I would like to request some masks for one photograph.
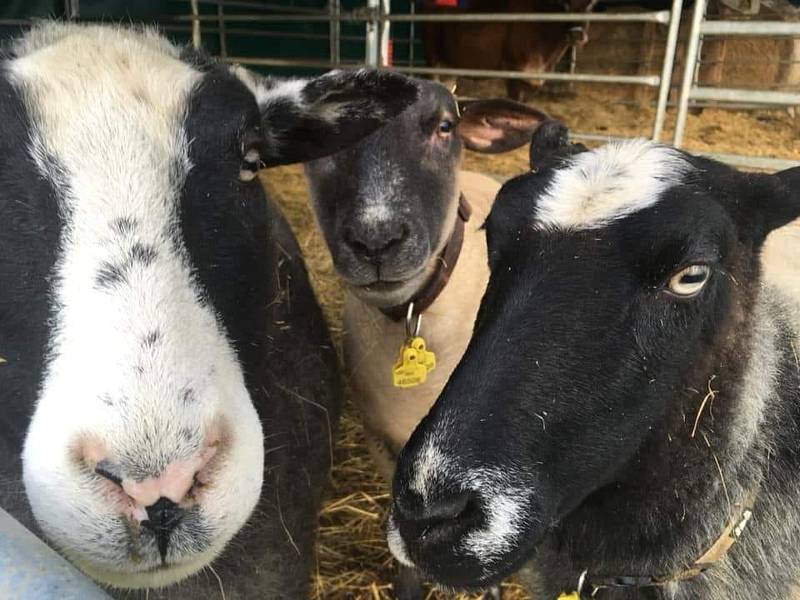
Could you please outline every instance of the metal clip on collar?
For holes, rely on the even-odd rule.
[[[408,305],[405,322],[406,335],[407,339],[412,339],[418,336],[420,331],[422,319],[422,313],[414,315],[414,303],[412,300]]]

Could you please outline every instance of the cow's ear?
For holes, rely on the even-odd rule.
[[[535,171],[540,170],[549,163],[564,159],[587,150],[583,144],[570,144],[569,139],[569,132],[567,126],[557,120],[549,119],[540,126],[532,136],[529,152],[530,169]]]
[[[411,79],[399,74],[378,70],[332,71],[319,77],[310,79],[282,79],[260,76],[238,67],[235,72],[254,94],[260,111],[265,141],[261,159],[265,167],[312,160],[334,153],[360,140],[399,114],[417,98],[419,88]]]
[[[464,101],[459,102],[461,117],[456,131],[468,149],[484,153],[497,153],[509,151],[522,146],[529,141],[534,131],[548,118],[546,114],[530,106],[506,99],[497,98],[484,100]]]

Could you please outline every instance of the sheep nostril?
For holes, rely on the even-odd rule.
[[[407,239],[409,234],[409,230],[408,225],[402,224],[401,227],[389,235],[387,235],[382,246],[379,250],[380,252],[384,253],[394,248],[399,245]]]
[[[365,256],[370,254],[372,251],[369,246],[358,238],[352,230],[348,230],[345,234],[344,239],[347,244],[356,254]]]
[[[429,541],[452,535],[457,535],[473,525],[479,517],[478,500],[476,494],[470,490],[451,494],[423,504],[399,502],[396,500],[394,504],[394,515],[395,521],[401,529],[421,542]]]
[[[433,522],[443,522],[457,520],[465,514],[473,498],[473,492],[461,492],[459,493],[445,497],[429,505],[426,511],[427,518]]]
[[[344,233],[344,241],[355,254],[367,260],[380,262],[384,256],[407,240],[410,234],[410,229],[407,224],[402,223],[389,230],[385,228],[366,227],[362,229],[348,228]]]
[[[113,483],[118,486],[122,487],[122,478],[116,471],[108,461],[99,461],[94,470],[95,474]]]
[[[394,246],[399,244],[405,241],[409,237],[410,233],[410,229],[407,224],[403,224],[400,229],[398,233],[394,238],[390,240],[390,244]]]

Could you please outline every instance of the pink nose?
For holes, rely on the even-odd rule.
[[[140,480],[130,478],[108,458],[107,448],[103,442],[93,437],[83,438],[79,443],[79,451],[83,463],[97,474],[107,480],[110,487],[105,488],[106,497],[124,514],[139,523],[148,520],[147,509],[155,504],[161,499],[165,499],[179,507],[188,504],[187,496],[197,481],[202,484],[208,483],[211,462],[217,451],[221,440],[217,435],[207,439],[205,447],[189,458],[171,462],[156,476]]]
[[[194,484],[196,478],[201,478],[202,471],[207,465],[216,452],[216,446],[206,448],[196,455],[188,459],[175,461],[169,464],[158,477],[153,477],[139,481],[128,478],[121,479],[121,486],[125,493],[140,507],[148,507],[154,504],[161,498],[166,498],[179,505],[183,502],[187,494]]]
[[[213,459],[224,440],[223,435],[216,430],[207,436],[204,447],[188,458],[172,461],[155,476],[139,480],[126,476],[124,467],[115,464],[105,444],[94,436],[85,436],[77,442],[78,459],[86,467],[107,481],[98,482],[98,492],[102,493],[110,508],[127,517],[133,525],[140,527],[154,537],[162,562],[167,560],[172,532],[180,525],[190,508],[201,501],[201,497],[195,487],[197,483],[207,484],[214,470]]]

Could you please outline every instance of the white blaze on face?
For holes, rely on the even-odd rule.
[[[31,149],[44,176],[54,181],[65,222],[54,284],[54,325],[48,365],[24,449],[24,474],[26,489],[39,524],[52,541],[89,574],[113,584],[132,587],[168,584],[201,568],[218,553],[245,522],[257,502],[262,481],[263,449],[260,424],[245,386],[241,368],[213,310],[202,300],[180,237],[179,202],[182,185],[190,166],[183,124],[189,96],[202,75],[177,59],[177,50],[155,34],[120,29],[49,24],[36,29],[17,46],[17,58],[11,64],[12,79],[24,93],[35,129]],[[170,568],[144,573],[161,565],[152,547],[139,548],[117,501],[84,464],[87,453],[121,464],[130,480],[158,477],[170,463],[193,460],[212,439],[220,442],[213,473],[199,501],[198,539],[187,533],[169,556]]]
[[[436,482],[442,479],[446,476],[449,462],[445,454],[440,450],[438,445],[434,440],[435,436],[431,436],[426,441],[420,452],[415,464],[413,477],[410,481],[410,488],[422,497],[424,501],[430,500],[430,494],[429,490],[436,485]]]
[[[407,548],[395,523],[392,515],[390,514],[387,525],[387,541],[389,549],[393,556],[404,566],[413,568],[414,564],[407,552]]]
[[[557,170],[548,188],[538,201],[535,216],[535,226],[539,228],[556,228],[577,230],[598,228],[656,204],[665,190],[679,183],[690,165],[677,150],[642,139],[611,143],[597,149],[574,156],[565,167]]]
[[[358,219],[369,226],[379,226],[397,218],[398,210],[398,201],[397,194],[404,189],[405,181],[403,174],[396,164],[385,154],[383,149],[378,148],[379,155],[374,162],[362,166],[359,173],[359,209],[356,215]]]
[[[501,559],[519,544],[524,522],[529,516],[526,510],[530,493],[515,487],[509,483],[514,479],[510,474],[494,470],[475,470],[467,476],[467,487],[479,493],[482,499],[487,520],[486,527],[470,532],[461,543],[462,550],[478,559],[484,565],[489,565]]]

